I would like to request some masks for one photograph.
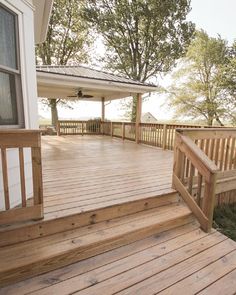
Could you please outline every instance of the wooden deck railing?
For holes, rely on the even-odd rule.
[[[199,126],[195,125],[190,125],[168,124],[159,124],[145,123],[141,123],[139,126],[140,130],[139,134],[140,134],[139,142],[149,145],[160,147],[164,149],[172,150],[174,149],[175,135],[175,130],[179,128],[199,128]]]
[[[99,121],[87,121],[69,120],[59,120],[57,124],[57,134],[60,135],[75,135],[94,134],[101,134],[101,122]]]
[[[1,159],[3,187],[3,192],[4,208],[0,212],[0,224],[4,224],[32,219],[39,219],[43,217],[43,192],[42,177],[41,154],[41,135],[39,130],[0,130],[0,141]],[[12,207],[13,202],[11,194],[11,189],[9,183],[9,169],[17,169],[19,164],[19,181],[21,189],[20,192],[20,196],[13,196],[22,201],[16,207]],[[27,195],[26,176],[25,169],[26,165],[25,160],[27,154],[31,153],[31,160],[27,164],[32,166],[32,183],[33,191],[30,197],[33,197],[29,200]],[[11,163],[11,167],[10,167],[7,154],[14,151],[18,156],[18,163]]]
[[[129,122],[103,122],[94,120],[88,121],[64,120],[59,120],[57,127],[57,131],[58,135],[70,135],[99,134],[107,135],[111,136],[134,141],[136,140],[136,127],[135,123]],[[139,123],[139,135],[138,142],[145,144],[163,148],[165,149],[174,150],[175,130],[179,128],[199,128],[199,125],[169,124],[161,124],[143,123]],[[203,128],[206,126],[202,126]]]
[[[192,211],[198,219],[203,229],[208,232],[211,229],[216,195],[225,192],[236,190],[236,151],[235,147],[236,133],[236,129],[202,129],[188,130],[190,129],[177,130],[176,135],[174,155],[173,186],[181,195]]]

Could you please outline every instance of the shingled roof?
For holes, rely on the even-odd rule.
[[[78,65],[76,66],[60,66],[45,65],[41,66],[36,66],[36,67],[37,72],[42,72],[56,74],[69,76],[83,78],[91,79],[95,80],[108,81],[122,83],[137,85],[151,87],[149,86],[155,87],[155,85],[141,82],[110,73],[105,72],[100,70],[93,69],[88,67]]]

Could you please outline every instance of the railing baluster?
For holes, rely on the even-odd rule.
[[[203,201],[202,208],[203,213],[208,217],[208,225],[206,229],[205,229],[207,232],[210,231],[210,230],[212,226],[213,217],[215,202],[215,197],[216,179],[216,174],[211,174],[210,180],[208,181],[205,180],[205,188]]]
[[[225,138],[223,138],[221,139],[220,152],[220,160],[219,158],[220,164],[220,170],[222,170],[224,164],[223,160],[224,161],[225,144]]]
[[[22,147],[20,147],[19,150],[19,157],[20,169],[20,173],[21,189],[21,195],[22,203],[22,207],[26,207],[26,194],[25,181],[25,177],[24,160],[24,151]]]
[[[189,193],[192,194],[193,183],[194,171],[195,173],[195,168],[192,164],[191,162],[190,167],[190,172],[189,176],[188,189]]]
[[[231,170],[233,166],[234,155],[236,152],[235,146],[235,142],[236,138],[232,138],[231,145],[231,151],[229,161],[229,169]]]
[[[41,204],[43,203],[43,188],[42,175],[41,156],[41,148],[39,147],[32,147],[31,149],[32,169],[33,185],[34,201],[34,205]]]
[[[197,199],[196,201],[199,207],[201,207],[201,201],[202,187],[202,183],[203,179],[202,175],[198,172],[197,188]]]
[[[218,139],[220,138],[216,139],[215,154],[215,163],[218,167],[219,153],[220,143],[220,139]]]
[[[226,144],[225,149],[227,150],[225,150],[224,165],[224,170],[227,170],[229,157],[230,146],[231,142],[231,138],[230,137],[226,139]]]

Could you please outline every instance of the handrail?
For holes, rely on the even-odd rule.
[[[216,201],[219,202],[226,192],[228,197],[235,192],[236,188],[236,128],[222,128],[201,128],[189,129],[191,128],[176,129],[174,156],[173,183],[173,187],[179,192],[199,221],[203,229],[207,231],[211,230],[214,208]],[[216,200],[216,194],[220,200]]]
[[[190,138],[178,132],[177,131],[176,136],[174,153],[173,186],[181,195],[200,223],[202,228],[207,232],[211,230],[213,218],[213,214],[215,197],[217,174],[219,170],[218,168]],[[194,193],[193,186],[194,176],[197,176],[197,193]]]
[[[210,160],[207,156],[191,139],[184,135],[180,135],[182,136],[177,136],[177,142],[179,142],[179,149],[184,152],[192,158],[193,163],[195,167],[203,173],[206,171],[208,171],[212,173],[219,171],[219,169],[215,164],[215,163]],[[195,154],[196,158],[197,156],[197,161],[193,158]],[[207,173],[203,176],[207,177]],[[184,145],[181,144],[184,143]]]

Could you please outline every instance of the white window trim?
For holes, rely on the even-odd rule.
[[[18,124],[16,125],[12,124],[8,125],[0,125],[0,129],[10,129],[17,128],[17,129],[21,128],[25,128],[25,127],[24,104],[22,84],[22,74],[21,67],[22,69],[21,56],[21,52],[22,54],[21,48],[20,25],[20,21],[21,13],[14,8],[5,1],[3,0],[1,3],[1,7],[6,8],[11,13],[16,15],[15,19],[16,23],[15,22],[16,42],[16,53],[17,69],[10,68],[6,66],[2,65],[0,66],[0,70],[7,73],[11,74],[15,74],[19,76],[19,78],[15,78],[15,89],[17,94],[16,96]]]
[[[28,1],[24,0],[0,0],[3,5],[13,12],[18,15],[18,22],[19,44],[20,61],[21,77],[21,82],[23,99],[24,119],[24,124],[26,129],[38,129],[38,123],[37,90],[36,73],[35,61],[34,44],[34,8]],[[9,127],[13,129],[13,126]]]

